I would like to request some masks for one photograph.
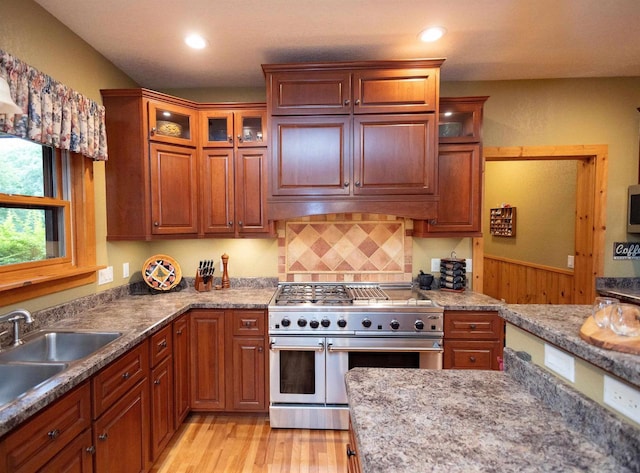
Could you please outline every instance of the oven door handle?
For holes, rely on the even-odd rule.
[[[329,343],[326,349],[330,352],[415,352],[438,353],[442,353],[444,352],[443,348],[419,347],[383,347],[379,346],[347,347],[336,347]]]
[[[324,342],[319,342],[317,346],[303,346],[281,345],[276,345],[277,342],[271,341],[269,346],[270,350],[275,351],[316,351],[320,352],[324,351]]]

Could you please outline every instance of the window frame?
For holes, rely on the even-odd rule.
[[[29,202],[39,205],[63,206],[70,217],[65,219],[65,255],[57,258],[16,264],[0,267],[0,298],[2,306],[50,294],[80,286],[95,283],[97,276],[96,256],[95,196],[94,189],[93,161],[77,153],[68,151],[68,196],[62,196],[67,200],[44,197],[31,197],[2,195],[2,202]],[[62,154],[67,152],[55,148],[55,158],[60,170],[65,158]],[[60,187],[65,176],[61,176],[54,184]]]

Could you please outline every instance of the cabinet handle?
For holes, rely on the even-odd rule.
[[[128,372],[126,372],[122,374],[122,378],[125,380],[129,379],[130,377],[130,373]]]
[[[108,438],[108,434],[106,433],[104,433],[98,436],[99,440],[104,441],[106,441]]]
[[[356,451],[351,449],[349,444],[347,444],[346,450],[346,454],[349,458],[357,455]]]
[[[49,438],[49,439],[54,440],[59,436],[60,432],[58,429],[54,429],[50,431],[47,434]]]
[[[469,326],[471,330],[475,330],[476,328],[476,324],[470,324],[470,326]]]
[[[470,356],[469,358],[470,362],[475,363],[476,359],[474,356]]]
[[[349,181],[345,181],[343,185],[345,188],[349,186]]]
[[[161,380],[160,379],[156,379],[155,381],[154,379],[154,385],[159,385],[161,384]]]
[[[92,455],[95,454],[96,448],[95,450],[95,446],[92,445],[86,448],[86,452]]]
[[[350,101],[349,99],[345,99],[344,102],[344,106],[348,106],[350,105]]]

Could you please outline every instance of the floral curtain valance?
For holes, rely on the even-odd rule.
[[[107,147],[105,121],[105,107],[88,98],[5,52],[0,49],[0,75],[7,80],[14,102],[23,109],[25,115],[10,115],[0,114],[0,131],[58,148],[72,151],[96,160],[107,160]]]

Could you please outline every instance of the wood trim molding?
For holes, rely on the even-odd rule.
[[[574,304],[590,304],[595,296],[595,277],[603,275],[604,265],[604,249],[606,225],[606,203],[608,168],[608,145],[570,145],[566,146],[483,147],[484,161],[547,160],[577,160],[582,163],[578,169],[576,197],[576,218]],[[484,260],[484,245],[482,239],[473,239],[474,259],[480,263]],[[474,275],[473,291],[482,292],[483,282],[481,274],[479,279]]]

